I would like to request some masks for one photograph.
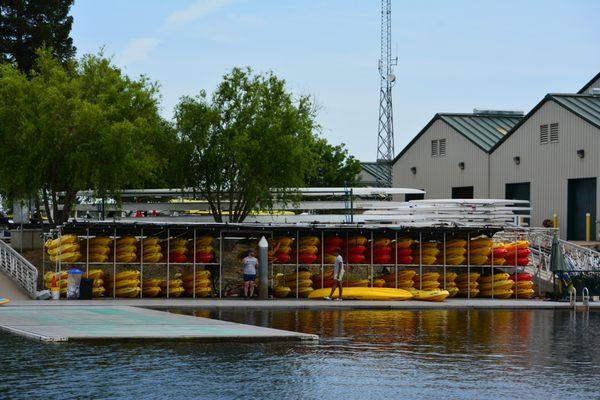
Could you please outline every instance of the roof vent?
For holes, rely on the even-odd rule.
[[[596,96],[600,96],[600,88],[592,88],[590,92],[591,95]]]
[[[475,108],[473,109],[473,113],[474,115],[497,116],[508,116],[513,117],[520,116],[524,116],[524,112],[523,111],[515,110],[497,110],[481,109]]]

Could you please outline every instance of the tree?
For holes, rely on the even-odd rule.
[[[316,155],[315,173],[307,179],[307,185],[313,187],[334,187],[353,186],[356,184],[358,175],[361,170],[361,166],[359,161],[348,153],[348,151],[343,144],[335,146],[330,144],[323,138],[317,138],[313,145],[313,150]]]
[[[63,65],[75,55],[75,48],[70,33],[74,19],[68,15],[74,0],[0,0],[0,61],[15,62],[21,71],[29,73],[36,61],[36,52],[39,48],[44,46],[52,49],[52,53]]]
[[[308,97],[299,97],[296,101],[286,89],[285,82],[272,74],[253,74],[251,70],[235,68],[225,76],[209,101],[203,91],[198,97],[183,97],[176,108],[176,122],[182,138],[182,151],[188,161],[188,183],[199,190],[208,203],[215,221],[222,221],[225,213],[224,201],[228,202],[228,219],[232,222],[241,222],[255,208],[267,209],[271,207],[273,199],[271,189],[278,189],[282,200],[294,195],[294,188],[301,187],[314,170],[314,155],[312,147],[315,138],[313,132],[316,127],[314,119],[314,108]]]
[[[124,75],[101,55],[88,55],[78,61],[72,60],[65,68],[47,51],[41,50],[35,70],[30,77],[16,69],[14,65],[5,65],[0,68],[0,160],[0,190],[10,198],[26,198],[41,193],[45,209],[51,224],[59,225],[67,220],[79,190],[95,190],[98,196],[117,195],[120,189],[133,186],[143,186],[144,182],[154,179],[166,166],[167,160],[159,153],[162,144],[173,140],[174,130],[168,128],[158,115],[158,86],[143,77],[135,81]],[[62,210],[57,206],[63,204]]]

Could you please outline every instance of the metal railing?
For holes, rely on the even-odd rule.
[[[3,241],[0,239],[0,270],[4,272],[8,277],[29,294],[30,298],[35,298],[36,294],[38,275],[38,270],[31,263],[15,250]]]

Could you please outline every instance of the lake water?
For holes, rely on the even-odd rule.
[[[0,332],[0,399],[79,398],[292,399],[395,399],[399,398],[490,399],[600,399],[600,312],[574,314],[569,311],[532,310],[516,311],[504,310],[344,311],[340,310],[314,311],[173,311],[187,314],[318,334],[322,340],[312,344],[277,343],[261,344],[224,343],[214,344],[150,342],[146,343],[78,343],[44,344]]]

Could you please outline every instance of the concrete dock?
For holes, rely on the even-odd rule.
[[[22,306],[0,307],[0,330],[38,340],[55,342],[75,340],[194,340],[206,342],[241,341],[261,342],[266,341],[308,341],[319,339],[316,335],[272,329],[192,316],[188,316],[141,308],[119,305],[96,304],[92,307],[88,305],[75,305],[66,307],[61,305],[37,306],[48,302],[37,301],[35,306]]]
[[[128,306],[160,309],[193,308],[211,310],[228,308],[239,309],[271,309],[275,310],[290,309],[327,309],[331,308],[356,309],[567,309],[572,308],[568,302],[561,302],[536,299],[501,299],[479,298],[468,299],[462,298],[453,298],[447,299],[443,302],[409,301],[369,301],[349,300],[338,302],[334,301],[299,299],[273,299],[265,301],[236,298],[221,299],[211,298],[198,299],[184,298],[157,298],[147,299],[104,298],[91,300],[66,300],[52,301],[18,300],[12,301],[7,307],[29,306],[34,307],[109,306]],[[600,309],[600,302],[590,302],[590,309]],[[582,302],[578,302],[579,307]]]

